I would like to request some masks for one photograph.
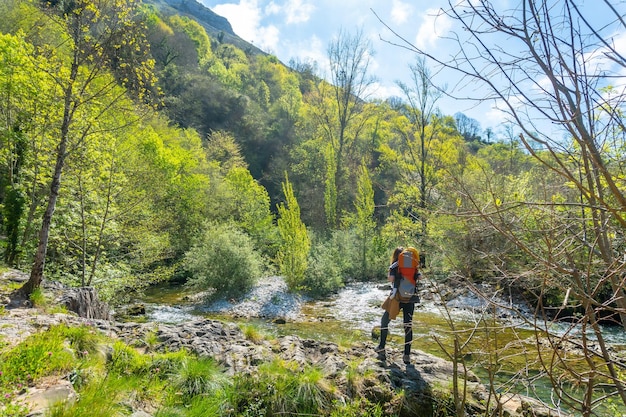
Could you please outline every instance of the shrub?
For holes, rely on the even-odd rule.
[[[343,286],[341,266],[337,262],[339,254],[332,242],[316,242],[313,247],[309,255],[308,267],[305,273],[305,288],[310,295],[316,297],[324,297],[335,292]]]
[[[217,296],[241,296],[253,286],[255,282],[262,274],[262,258],[254,248],[250,237],[231,225],[210,225],[198,241],[187,253],[185,257],[185,268],[191,276],[187,284],[193,288],[203,290],[214,288]]]
[[[147,373],[150,368],[149,358],[141,354],[133,348],[120,341],[118,341],[113,344],[110,360],[107,364],[107,369],[123,376],[126,375],[142,375]]]
[[[46,415],[50,417],[101,417],[120,416],[124,412],[126,407],[123,404],[124,396],[130,391],[129,384],[136,382],[132,378],[120,377],[109,376],[93,381],[80,391],[80,401],[72,402],[61,402],[56,404],[50,409]]]

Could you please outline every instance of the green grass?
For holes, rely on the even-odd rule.
[[[33,386],[44,377],[69,378],[78,394],[76,402],[56,405],[45,415],[49,417],[104,417],[129,415],[133,409],[150,409],[155,417],[204,417],[210,415],[230,417],[248,417],[293,415],[346,416],[380,417],[393,415],[385,412],[380,406],[359,398],[361,393],[356,388],[350,398],[342,398],[337,384],[320,368],[278,359],[261,364],[250,374],[228,375],[220,364],[212,358],[196,356],[183,350],[163,353],[151,352],[145,353],[118,340],[107,339],[97,330],[88,326],[70,327],[59,325],[34,335],[0,354],[0,417],[26,416],[26,411],[10,403],[25,386]],[[361,387],[365,378],[371,378],[370,373],[359,374],[359,363],[355,361],[348,366],[340,380]]]
[[[105,378],[93,381],[80,390],[80,400],[72,404],[57,404],[50,412],[49,417],[108,417],[117,415],[121,415],[125,408],[122,404],[122,400],[125,394],[132,390],[132,386],[136,383],[134,378],[123,377],[108,375]]]
[[[243,333],[243,334],[246,339],[255,343],[259,343],[264,340],[268,338],[268,335],[264,333],[258,325],[245,323],[241,323],[237,325]]]
[[[231,380],[227,377],[222,368],[216,361],[211,358],[185,358],[181,363],[179,368],[170,376],[173,386],[183,399],[191,399],[198,396],[208,396],[221,389],[225,388],[231,384]]]
[[[344,404],[340,402],[336,404],[333,410],[330,414],[330,417],[380,417],[387,416],[383,408],[380,404],[372,404],[365,399],[359,398]]]
[[[15,389],[31,382],[42,376],[69,371],[74,365],[76,358],[74,354],[64,346],[66,326],[55,326],[46,331],[30,337],[16,347],[0,355],[0,370],[1,374],[0,385],[0,390],[6,391]]]
[[[51,299],[46,295],[40,287],[38,287],[29,295],[29,299],[34,306],[49,314],[58,313],[67,313],[67,309],[64,306],[57,303],[53,303]]]

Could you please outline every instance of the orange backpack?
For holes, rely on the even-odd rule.
[[[415,294],[416,286],[416,277],[419,270],[419,252],[414,247],[408,247],[401,252],[398,258],[398,271],[401,276],[400,282],[398,286],[398,294],[400,301],[408,301]]]

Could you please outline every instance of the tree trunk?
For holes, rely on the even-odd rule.
[[[43,277],[47,247],[52,218],[55,209],[60,187],[61,179],[61,174],[66,154],[66,139],[63,139],[59,145],[56,163],[47,206],[42,221],[42,225],[39,234],[39,241],[32,267],[29,280],[24,285],[21,290],[25,295],[29,295],[40,286]]]
[[[41,228],[39,234],[39,240],[37,249],[33,263],[29,280],[25,283],[21,290],[24,295],[29,295],[39,287],[43,278],[46,254],[52,218],[58,197],[61,183],[61,176],[64,164],[67,154],[67,144],[69,133],[69,129],[72,122],[73,108],[72,104],[73,88],[73,81],[77,75],[78,69],[78,65],[73,65],[69,85],[65,91],[64,110],[64,115],[60,133],[60,140],[57,150],[57,156],[49,194],[47,207],[43,216]]]
[[[91,319],[99,319],[108,320],[110,317],[110,310],[108,305],[99,300],[96,290],[92,287],[82,287],[66,292],[59,300],[68,310],[74,312],[80,317]]]

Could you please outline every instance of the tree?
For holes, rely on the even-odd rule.
[[[307,268],[307,261],[311,245],[306,226],[302,222],[300,216],[300,209],[291,184],[286,174],[283,184],[283,191],[285,198],[285,202],[278,205],[278,213],[279,217],[277,221],[278,227],[282,242],[278,251],[277,262],[289,288],[293,290],[298,288],[302,285],[302,281]]]
[[[480,124],[477,120],[469,117],[461,112],[454,113],[454,118],[459,132],[467,142],[476,141],[482,140],[479,134],[481,129]]]
[[[46,165],[41,156],[48,150],[49,138],[44,134],[37,134],[35,130],[45,131],[45,120],[54,117],[50,110],[50,87],[42,71],[37,70],[37,65],[45,65],[46,59],[41,57],[33,63],[34,47],[24,39],[24,34],[20,32],[17,36],[0,34],[0,151],[2,171],[0,178],[0,201],[3,207],[1,219],[7,241],[4,257],[8,264],[14,266],[19,265],[24,246],[24,234],[28,235],[30,222],[24,219],[25,211],[31,212],[35,206],[31,203],[40,187],[36,168]]]
[[[326,182],[328,187],[334,187],[336,191],[327,191],[326,196],[335,196],[336,205],[342,205],[342,199],[346,200],[346,177],[350,171],[350,167],[357,167],[360,159],[352,160],[355,144],[361,133],[367,119],[365,101],[371,92],[372,85],[375,79],[368,74],[370,58],[373,54],[371,42],[365,38],[362,30],[358,30],[354,35],[341,31],[337,37],[330,43],[327,51],[330,69],[330,86],[323,81],[318,84],[319,89],[317,97],[319,101],[316,106],[316,116],[324,138],[332,147],[335,167],[326,171],[335,178],[327,178]],[[327,221],[329,226],[335,227],[337,219],[337,206],[332,207],[333,201],[326,202],[328,216]]]
[[[103,0],[96,2],[85,0],[79,0],[69,3],[60,2],[49,10],[50,18],[67,30],[68,40],[64,45],[59,45],[56,66],[44,69],[61,95],[62,117],[58,122],[58,139],[55,164],[39,235],[39,241],[29,279],[20,290],[28,295],[39,286],[43,278],[46,253],[52,220],[61,186],[61,177],[66,160],[73,148],[97,132],[99,118],[111,111],[124,93],[119,91],[118,83],[109,77],[107,68],[114,65],[124,77],[122,83],[142,97],[151,80],[151,62],[146,59],[138,24],[135,18],[138,9],[134,0],[113,1]],[[133,77],[124,72],[128,67],[132,69]]]
[[[359,168],[355,205],[356,214],[347,216],[344,220],[347,225],[354,228],[357,237],[359,241],[358,245],[360,252],[360,273],[362,277],[366,277],[371,274],[369,262],[371,258],[370,253],[376,238],[375,230],[376,226],[374,218],[375,205],[374,204],[374,191],[367,167],[364,162]]]
[[[441,128],[438,122],[440,116],[436,104],[442,94],[442,90],[432,85],[431,74],[423,58],[418,58],[414,64],[410,65],[412,86],[399,82],[397,83],[402,90],[408,103],[407,110],[407,116],[413,131],[409,131],[403,134],[408,150],[408,154],[414,167],[418,167],[419,193],[419,205],[420,210],[419,217],[421,224],[422,244],[427,234],[427,216],[426,211],[428,203],[428,193],[433,184],[432,170],[427,172],[427,167],[431,158],[431,143]],[[415,139],[413,132],[417,135]]]
[[[622,376],[624,367],[606,347],[602,320],[616,320],[626,329],[626,265],[623,261],[626,196],[620,183],[625,174],[623,166],[624,123],[623,110],[626,92],[613,88],[615,80],[621,79],[626,60],[612,37],[625,31],[624,5],[605,0],[586,4],[575,0],[521,0],[515,9],[505,10],[486,0],[451,3],[442,13],[455,20],[463,30],[448,37],[454,45],[445,49],[446,57],[422,50],[401,38],[400,45],[428,58],[445,68],[459,73],[468,85],[485,95],[466,97],[478,101],[495,101],[510,121],[520,129],[519,140],[536,160],[558,176],[573,193],[549,193],[537,201],[518,199],[513,196],[494,196],[491,207],[475,206],[475,211],[490,225],[533,259],[545,278],[537,293],[540,306],[548,285],[556,287],[564,305],[575,305],[580,314],[572,318],[581,328],[591,330],[599,350],[589,350],[587,333],[581,335],[589,370],[582,374],[571,368],[557,353],[546,365],[546,370],[553,380],[561,399],[589,417],[600,400],[592,396],[605,376],[613,383],[616,395],[626,404],[626,386]],[[573,379],[584,383],[587,395],[580,399],[565,395],[560,388],[561,377],[552,372],[555,362],[567,369]],[[524,207],[523,228],[512,228],[507,213],[514,207]],[[603,16],[600,20],[589,20],[585,7],[595,7],[594,16]],[[566,336],[552,342],[554,347],[570,340]],[[594,355],[601,359],[601,363],[591,360]]]

